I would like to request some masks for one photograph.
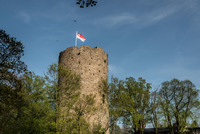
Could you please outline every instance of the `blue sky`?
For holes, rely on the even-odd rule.
[[[15,37],[22,42],[25,47],[25,53],[23,60],[28,66],[29,70],[33,71],[37,74],[42,74],[47,71],[48,66],[53,63],[58,63],[59,52],[64,50],[69,47],[74,46],[75,40],[75,32],[76,30],[86,37],[86,40],[83,44],[79,39],[78,46],[87,45],[92,47],[101,46],[109,56],[109,76],[112,75],[121,79],[131,76],[135,78],[142,77],[154,87],[156,87],[165,81],[173,78],[177,78],[181,80],[189,79],[200,89],[200,0],[109,0],[98,0],[97,6],[82,9],[76,4],[76,0],[0,0],[0,28],[5,30],[6,32]]]

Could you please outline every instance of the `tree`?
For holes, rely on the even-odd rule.
[[[45,85],[46,82],[44,78],[37,75],[31,72],[27,72],[25,63],[21,61],[21,57],[24,53],[24,48],[21,42],[15,39],[17,38],[11,37],[2,30],[0,30],[0,52],[1,56],[0,61],[0,117],[0,133],[44,133],[55,132],[55,113],[53,108],[51,108],[50,101],[50,96]]]
[[[150,113],[149,107],[150,91],[149,91],[151,87],[149,83],[146,83],[145,79],[139,78],[137,82],[133,77],[129,77],[124,81],[118,81],[118,79],[113,79],[112,84],[111,82],[111,87],[110,92],[111,90],[109,102],[110,100],[111,119],[113,119],[113,124],[121,117],[122,120],[123,118],[123,123],[126,124],[130,125],[135,132],[139,133],[143,133],[146,124],[149,120],[149,111]]]
[[[1,83],[0,86],[0,123],[0,134],[3,133],[8,133],[12,130],[16,130],[18,129],[20,124],[17,124],[16,122],[21,116],[21,112],[22,108],[25,104],[26,103],[25,100],[23,93],[24,93],[23,89],[22,82],[16,78],[13,82],[12,80],[12,85],[9,85]]]
[[[91,115],[95,113],[96,107],[94,106],[95,100],[95,96],[91,94],[85,95],[81,94],[80,91],[81,81],[80,76],[73,72],[69,71],[69,70],[55,64],[50,66],[50,69],[48,73],[49,76],[46,75],[46,80],[47,78],[49,83],[48,90],[49,88],[53,97],[52,102],[56,104],[51,106],[55,106],[56,110],[56,131],[61,134],[64,133],[72,133],[76,134],[87,133],[91,133],[94,131],[96,133],[101,131],[101,126],[97,126],[97,124],[89,124],[87,120]]]
[[[2,133],[7,130],[14,127],[17,128],[20,126],[14,122],[20,117],[20,114],[21,108],[24,104],[23,91],[23,83],[21,79],[20,78],[20,74],[23,74],[26,70],[26,65],[21,60],[21,56],[23,56],[24,52],[24,48],[21,42],[16,40],[16,38],[12,37],[5,32],[4,30],[0,30],[0,101],[1,99],[0,106],[0,133]]]
[[[158,108],[159,104],[158,99],[158,94],[156,89],[155,91],[151,92],[150,101],[151,116],[152,114],[151,119],[151,121],[153,125],[153,126],[155,129],[155,134],[157,134],[158,133],[159,121],[158,117],[159,113],[159,106]]]
[[[174,123],[177,128],[177,133],[182,133],[188,123],[188,119],[193,116],[195,110],[196,111],[200,109],[197,109],[200,103],[198,96],[199,95],[199,91],[192,82],[188,80],[180,81],[177,79],[172,79],[174,80],[164,82],[163,81],[162,86],[159,92],[160,97],[161,105],[162,110],[167,121],[171,131],[173,120],[174,122]]]
[[[170,133],[173,133],[173,128],[172,124],[173,124],[172,112],[170,102],[172,99],[172,95],[169,91],[168,93],[168,89],[166,88],[162,88],[159,92],[159,102],[160,102],[159,104],[161,108],[163,117],[164,117],[164,123],[167,123],[167,126],[165,127],[169,127],[170,131]]]
[[[128,77],[130,78],[126,78],[125,85],[124,97],[123,102],[125,104],[124,108],[126,112],[125,113],[125,121],[131,122],[130,123],[135,132],[142,133],[143,133],[145,126],[149,119],[149,107],[150,91],[149,91],[151,87],[149,83],[146,83],[146,81],[140,77],[137,82],[133,77]]]
[[[24,47],[21,42],[16,40],[16,38],[12,37],[8,34],[3,30],[0,29],[0,56],[1,54],[0,61],[0,73],[1,73],[0,77],[1,82],[3,81],[6,76],[5,74],[7,73],[8,76],[8,74],[19,73],[23,73],[26,69],[26,65],[21,60],[21,56],[25,55],[24,54]]]
[[[21,116],[16,123],[21,124],[20,129],[19,127],[18,133],[54,133],[56,132],[55,121],[56,117],[55,114],[55,110],[52,106],[51,99],[52,101],[51,97],[48,92],[48,88],[46,88],[47,83],[46,82],[45,78],[34,74],[35,73],[29,72],[25,74],[24,85],[24,96],[26,101],[26,105],[22,107],[21,114]]]
[[[72,133],[78,127],[74,127],[73,124],[75,121],[75,117],[72,115],[76,113],[71,111],[74,107],[74,105],[78,100],[80,96],[80,92],[78,91],[80,87],[80,76],[75,74],[74,74],[68,70],[65,70],[63,67],[57,66],[57,69],[53,69],[56,71],[54,72],[57,77],[57,79],[55,83],[56,83],[57,97],[56,99],[57,107],[57,122],[56,120],[57,128],[57,132],[60,133]]]
[[[97,2],[97,0],[86,0],[88,1],[84,0],[77,0],[76,4],[80,5],[80,8],[88,7],[91,6],[91,7],[96,6]]]
[[[121,105],[120,101],[121,103],[120,97],[121,91],[123,91],[124,86],[124,82],[122,80],[118,80],[118,78],[116,78],[112,77],[111,79],[111,83],[109,85],[109,96],[108,101],[109,99],[109,122],[110,132],[111,134],[115,134],[116,130],[117,128],[118,130],[117,122],[119,118],[123,116],[123,110],[121,106]]]

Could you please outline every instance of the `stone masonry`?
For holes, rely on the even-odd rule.
[[[86,95],[91,94],[95,94],[96,96],[95,101],[95,106],[100,108],[101,109],[97,110],[95,114],[90,117],[92,118],[88,119],[88,120],[91,125],[94,123],[99,123],[104,127],[108,127],[109,119],[108,99],[106,94],[102,91],[98,91],[100,90],[99,85],[102,81],[103,80],[108,82],[108,54],[103,51],[103,49],[98,47],[94,48],[87,46],[81,46],[80,48],[74,47],[70,47],[60,53],[59,60],[59,64],[63,66],[80,75],[81,77],[81,90],[80,88],[81,93]],[[107,130],[105,134],[109,134],[109,130]]]

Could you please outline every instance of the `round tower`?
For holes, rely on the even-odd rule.
[[[108,127],[109,123],[109,115],[107,91],[104,91],[106,90],[101,88],[101,87],[104,81],[104,83],[108,83],[108,54],[104,52],[102,48],[96,47],[95,48],[87,46],[81,46],[80,48],[74,47],[72,47],[68,48],[60,53],[59,60],[59,65],[61,65],[65,68],[69,69],[74,72],[80,75],[81,77],[81,88],[80,90],[81,94],[90,95],[88,94],[93,94],[96,96],[95,101],[95,107],[100,108],[94,113],[96,114],[92,115],[88,121],[91,125],[94,123],[100,123],[101,126],[105,128]],[[107,134],[110,132],[108,131],[105,133]]]

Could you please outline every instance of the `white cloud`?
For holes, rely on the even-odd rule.
[[[122,14],[111,16],[106,16],[106,17],[95,20],[94,24],[106,24],[108,26],[114,26],[124,24],[129,24],[134,22],[135,20],[135,18],[132,14],[128,13],[122,13]]]
[[[130,13],[124,13],[117,15],[107,16],[103,18],[96,20],[95,20],[94,24],[102,24],[111,27],[115,26],[131,24],[132,25],[136,28],[140,27],[139,28],[147,26],[152,24],[157,23],[162,20],[166,18],[176,12],[176,10],[172,9],[168,9],[170,10],[157,11],[151,12],[146,15],[136,16]]]
[[[193,21],[193,25],[195,29],[200,29],[200,22],[199,24],[200,20],[200,12],[199,3],[200,5],[199,0],[194,0],[192,1],[188,1],[188,10],[193,12],[190,12],[190,16],[193,16],[193,20],[191,21]]]
[[[170,16],[171,15],[172,15],[178,11],[180,9],[176,8],[169,8],[171,9],[166,9],[158,10],[150,14],[151,15],[143,16],[145,17],[140,19],[143,20],[147,20],[145,21],[148,25],[148,23],[152,24],[150,23],[156,23]]]
[[[21,11],[20,13],[19,11],[19,15],[23,22],[28,23],[30,22],[31,18],[31,16],[26,12]]]
[[[108,19],[112,24],[113,25],[121,23],[129,23],[134,22],[135,18],[135,17],[130,14],[126,13],[124,14],[120,14],[122,15],[112,17]]]
[[[144,10],[143,12],[139,11],[132,11],[115,14],[110,14],[105,17],[103,17],[94,21],[94,24],[101,24],[107,26],[117,26],[131,24],[132,27],[137,28],[142,28],[159,22],[177,13],[186,6],[186,3],[183,2],[182,4],[175,4],[167,5],[163,7],[156,8],[153,10]]]

